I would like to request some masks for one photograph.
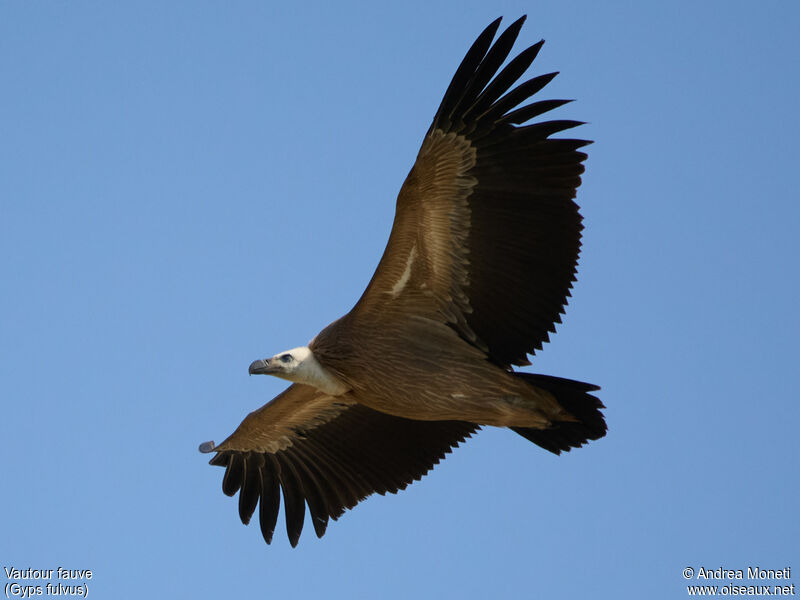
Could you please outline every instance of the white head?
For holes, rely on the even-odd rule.
[[[304,346],[295,348],[275,355],[271,358],[255,360],[249,367],[249,374],[268,374],[298,383],[311,385],[331,395],[339,395],[348,390],[345,386],[320,364],[310,349]]]

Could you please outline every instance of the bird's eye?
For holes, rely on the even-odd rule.
[[[281,362],[286,363],[290,362],[292,360],[292,356],[289,354],[283,354],[285,355],[281,355],[279,358]]]

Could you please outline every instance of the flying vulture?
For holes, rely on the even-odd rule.
[[[251,363],[248,373],[273,375],[294,382],[284,392],[248,416],[222,444],[203,443],[200,451],[216,453],[209,464],[226,467],[221,489],[230,497],[239,492],[238,511],[245,525],[257,509],[264,541],[271,543],[282,497],[290,545],[298,544],[307,506],[317,537],[322,537],[329,522],[373,493],[395,493],[423,476],[450,451],[484,426],[506,427],[556,455],[606,435],[601,401],[591,394],[598,386],[567,379],[516,371],[555,332],[575,278],[582,226],[575,198],[586,155],[578,150],[590,142],[550,136],[582,124],[572,120],[529,121],[568,102],[564,100],[527,101],[553,79],[555,72],[520,81],[541,48],[543,40],[522,51],[503,67],[526,17],[522,17],[495,38],[501,18],[490,24],[472,44],[446,91],[398,197],[394,222],[384,254],[367,288],[350,312],[322,330],[310,343]]]

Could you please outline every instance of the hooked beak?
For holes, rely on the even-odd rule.
[[[258,359],[252,363],[249,367],[249,375],[258,374],[272,374],[279,370],[271,364],[271,359]]]

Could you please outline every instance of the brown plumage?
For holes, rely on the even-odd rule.
[[[350,312],[326,328],[308,345],[251,364],[250,372],[275,375],[296,382],[272,401],[253,413],[221,445],[204,444],[200,450],[217,453],[210,463],[226,467],[222,490],[229,495],[239,492],[239,517],[247,524],[258,506],[262,535],[271,542],[282,494],[290,543],[297,545],[307,504],[317,536],[322,536],[328,523],[372,493],[396,492],[421,477],[452,449],[484,425],[507,427],[555,454],[606,434],[601,402],[591,393],[597,386],[566,379],[512,371],[512,366],[530,364],[527,357],[541,347],[560,320],[576,273],[582,225],[574,199],[586,155],[578,150],[588,141],[550,138],[552,134],[577,126],[580,122],[559,120],[527,124],[529,120],[567,102],[559,99],[524,103],[550,81],[555,74],[539,76],[516,85],[542,46],[542,41],[525,50],[501,69],[522,26],[523,16],[492,42],[501,20],[494,21],[475,41],[455,74],[398,197],[393,227],[385,252],[364,294]]]

